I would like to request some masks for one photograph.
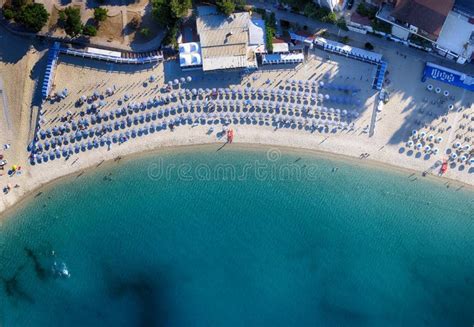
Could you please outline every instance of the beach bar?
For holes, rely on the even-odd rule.
[[[471,91],[474,91],[474,77],[452,69],[445,67],[429,62],[427,62],[424,69],[422,80],[423,83],[428,78],[439,81]]]

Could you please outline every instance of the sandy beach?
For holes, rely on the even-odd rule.
[[[284,89],[290,80],[326,81],[356,85],[361,89],[356,95],[362,102],[360,106],[339,106],[350,111],[357,111],[357,118],[349,122],[352,128],[325,129],[309,131],[305,128],[277,128],[271,124],[236,124],[232,121],[225,126],[234,130],[234,143],[225,146],[263,145],[307,150],[353,158],[362,162],[406,169],[415,182],[425,173],[436,176],[440,168],[433,168],[435,163],[448,158],[457,143],[473,145],[470,139],[474,134],[470,128],[474,115],[473,94],[450,86],[429,81],[434,86],[449,91],[450,97],[446,99],[441,95],[426,90],[427,83],[421,83],[420,78],[423,62],[399,59],[395,53],[384,54],[391,64],[389,78],[390,99],[381,112],[376,110],[379,93],[371,88],[371,77],[374,73],[374,66],[342,57],[330,56],[319,50],[313,50],[306,63],[297,66],[267,67],[246,75],[236,72],[213,74],[204,74],[200,71],[182,72],[176,62],[167,62],[154,66],[126,66],[61,56],[54,83],[56,91],[66,87],[70,93],[64,100],[42,103],[42,129],[55,128],[69,112],[73,119],[80,120],[85,109],[75,105],[81,95],[90,96],[95,90],[105,94],[107,88],[114,88],[114,94],[105,98],[106,104],[101,108],[102,112],[112,112],[125,95],[130,97],[129,103],[145,101],[153,97],[167,97],[161,87],[177,78],[192,76],[192,82],[173,87],[172,93],[199,88],[224,88],[235,89],[249,87],[271,90]],[[172,147],[206,144],[216,144],[216,149],[226,141],[223,124],[188,124],[176,126],[173,132],[169,129],[130,139],[123,143],[115,143],[80,152],[71,156],[33,165],[29,163],[27,148],[34,135],[37,110],[35,95],[42,80],[30,72],[43,68],[46,51],[26,50],[24,57],[10,63],[0,63],[0,71],[8,101],[8,109],[12,123],[11,130],[2,129],[0,136],[1,144],[11,144],[1,152],[8,160],[8,168],[14,164],[21,167],[21,174],[8,175],[5,169],[0,179],[2,189],[9,183],[12,187],[8,194],[1,194],[0,213],[45,185],[61,177],[82,172],[117,158]],[[474,186],[474,166],[453,160],[448,171],[442,178],[454,189],[463,185]],[[407,145],[414,130],[443,140],[435,142],[440,154],[434,155]],[[190,98],[179,97],[169,105],[180,105],[193,102]],[[286,102],[278,97],[268,98],[255,96],[255,101]],[[2,126],[6,126],[6,118],[2,114]],[[369,154],[364,160],[360,158],[363,153]],[[449,111],[448,106],[452,104],[455,110]],[[324,88],[314,92],[324,93]],[[330,103],[323,105],[329,107],[335,106]],[[218,101],[226,101],[227,97],[223,97]],[[155,79],[150,82],[151,74]]]

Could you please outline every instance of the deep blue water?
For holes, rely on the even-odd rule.
[[[392,172],[353,163],[321,158],[312,154],[228,148],[219,151],[213,146],[179,150],[111,164],[62,181],[49,187],[5,218],[0,230],[0,326],[348,326],[473,326],[474,319],[474,197],[472,192],[417,178],[413,183],[406,173]],[[67,263],[71,278],[59,278],[50,271],[53,261]]]

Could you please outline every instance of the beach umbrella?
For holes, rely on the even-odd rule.
[[[467,144],[462,147],[464,151],[469,151],[471,148],[472,147],[468,144]]]
[[[460,148],[461,147],[461,143],[457,142],[452,146],[455,148]]]
[[[427,90],[430,91],[432,91],[434,87],[432,86],[434,85],[428,84],[427,86]]]
[[[467,157],[464,155],[463,155],[458,159],[463,162],[467,160]]]
[[[187,76],[186,78],[187,82],[191,82],[192,81],[192,77],[191,76]]]
[[[449,92],[448,90],[445,90],[443,94],[444,94],[445,97],[448,97],[450,93]]]
[[[418,135],[418,131],[416,130],[412,130],[412,136],[417,136]]]
[[[422,131],[423,132],[420,132],[419,136],[421,136],[419,137],[423,139],[426,135],[426,132]]]
[[[407,146],[410,147],[412,147],[414,144],[414,142],[410,140],[410,141],[407,142]]]
[[[432,154],[436,154],[435,155],[439,153],[439,149],[437,148],[433,148],[432,152],[434,153]]]
[[[434,139],[434,135],[430,134],[427,139],[428,139],[428,141],[432,142]]]
[[[427,147],[426,145],[424,149],[425,151],[425,152],[429,153],[431,150],[431,148],[428,144]]]
[[[452,157],[450,158],[454,160],[458,157],[456,153],[452,153],[450,157]]]
[[[417,143],[416,146],[416,148],[420,150],[421,148],[422,150],[423,144],[421,143]]]
[[[437,137],[436,140],[437,143],[439,143],[443,141],[443,138],[441,137]]]
[[[441,93],[441,88],[437,87],[435,90],[435,91],[437,94]]]
[[[470,164],[474,164],[474,157],[472,157],[469,161]]]

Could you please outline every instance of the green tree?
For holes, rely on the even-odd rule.
[[[108,11],[106,8],[99,7],[94,9],[94,18],[97,22],[101,22],[105,21],[107,17]]]
[[[10,20],[14,19],[16,15],[15,16],[15,12],[14,10],[10,8],[5,8],[4,6],[3,10],[3,14],[5,18],[5,19]]]
[[[79,8],[69,7],[67,7],[64,11],[66,18],[64,24],[64,28],[67,34],[74,37],[78,35],[82,32],[83,26],[81,21],[80,10]]]
[[[337,20],[337,17],[335,13],[333,12],[331,12],[329,13],[321,19],[322,22],[336,24]]]
[[[222,12],[224,15],[228,16],[231,14],[235,11],[235,4],[233,0],[217,0],[216,3],[217,7],[221,13]]]
[[[88,25],[90,24],[86,25],[85,25],[83,29],[83,34],[89,36],[96,36],[97,34],[97,28],[93,25]]]
[[[175,24],[177,20],[187,15],[188,11],[192,6],[192,0],[152,0],[152,13],[153,17],[157,20],[158,24],[164,27],[168,27],[169,28]]]
[[[31,4],[33,2],[30,0],[12,0],[11,3],[12,7],[19,9],[20,8],[27,5],[27,4]]]
[[[35,32],[39,32],[47,22],[49,17],[49,13],[46,10],[43,4],[36,3],[32,3],[22,7],[19,11],[15,17],[16,21],[20,23],[26,27],[26,28],[31,30]]]
[[[171,0],[170,3],[171,10],[173,15],[175,19],[178,19],[183,17],[187,15],[188,11],[188,10],[192,8],[192,0]]]
[[[158,23],[160,25],[163,27],[172,25],[174,20],[174,18],[171,9],[167,0],[152,0],[152,14]]]
[[[276,30],[276,21],[275,14],[273,13],[272,12],[270,16],[265,15],[264,18],[265,23],[266,39],[266,49],[269,53],[273,52],[273,40],[275,36]]]

